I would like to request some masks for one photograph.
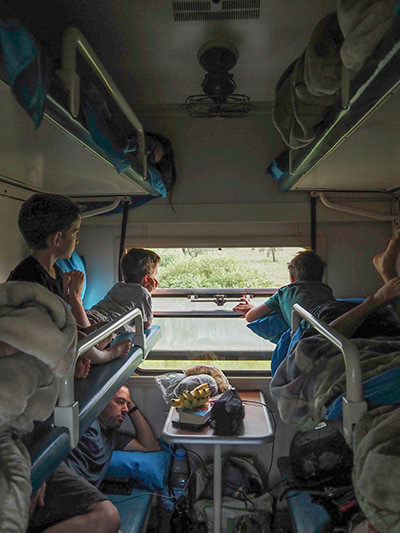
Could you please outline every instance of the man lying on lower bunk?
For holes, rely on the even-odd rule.
[[[128,387],[122,386],[95,421],[82,436],[77,446],[59,466],[48,479],[43,505],[37,505],[31,517],[28,532],[45,531],[51,533],[70,531],[75,533],[93,531],[98,531],[114,533],[119,530],[120,520],[118,511],[102,492],[98,488],[106,473],[114,449],[122,449],[126,451],[160,451],[159,443],[151,427],[131,398]],[[136,430],[136,437],[126,442],[126,438],[117,433],[127,413]]]

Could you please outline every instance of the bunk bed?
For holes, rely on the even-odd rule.
[[[354,458],[353,483],[358,502],[367,517],[379,531],[397,531],[400,523],[400,510],[398,502],[399,449],[399,416],[400,394],[399,386],[400,364],[400,336],[348,339],[297,304],[293,308],[295,329],[298,325],[301,317],[308,321],[314,328],[313,335],[305,337],[299,341],[278,368],[270,384],[271,395],[276,403],[282,420],[293,425],[301,431],[311,430],[324,420],[342,420],[343,433],[347,443],[353,447]]]
[[[273,121],[287,147],[269,164],[267,171],[275,180],[282,191],[292,190],[390,192],[397,190],[400,185],[398,176],[399,150],[397,131],[399,122],[400,42],[400,3],[394,0],[381,0],[374,2],[367,0],[337,1],[337,11],[325,17],[315,29],[303,54],[289,66],[278,82],[273,111]],[[358,163],[356,168],[350,163],[356,158]]]
[[[152,198],[165,197],[175,181],[175,165],[169,140],[157,134],[147,133],[90,45],[78,29],[69,27],[63,36],[61,57],[58,61],[18,22],[0,20],[0,98],[2,103],[4,128],[7,124],[8,136],[0,144],[2,155],[2,181],[25,186],[33,190],[42,190],[77,197],[108,197],[123,196]],[[157,162],[151,158],[154,143],[160,143],[164,154],[161,161]],[[8,154],[23,153],[28,163],[24,169]],[[56,61],[60,62],[60,68],[55,68]],[[31,120],[37,132],[32,131]],[[151,164],[147,163],[149,153]]]
[[[140,311],[135,309],[123,317],[104,326],[78,343],[74,361],[87,350],[114,331],[133,319],[135,323],[135,333],[129,334],[132,340],[132,348],[129,354],[106,364],[92,367],[88,377],[83,380],[73,380],[73,364],[69,373],[61,383],[61,388],[57,404],[53,414],[45,421],[37,424],[32,432],[24,436],[23,441],[27,448],[31,459],[31,481],[33,493],[44,483],[58,465],[76,445],[80,437],[101,412],[114,395],[147,356],[161,335],[159,326],[152,326],[147,330],[143,330],[143,323]],[[135,506],[131,507],[122,504],[121,512],[122,524],[125,532],[138,533],[142,530],[147,519],[152,497],[150,492],[134,487],[130,495],[114,497],[115,506],[131,498],[135,498]]]

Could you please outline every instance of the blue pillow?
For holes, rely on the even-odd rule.
[[[276,344],[279,340],[283,332],[287,330],[289,326],[280,313],[273,313],[261,318],[247,324],[247,327],[252,331],[263,338],[271,341]]]
[[[144,487],[152,491],[159,491],[165,486],[169,473],[171,461],[171,452],[168,446],[164,443],[160,443],[163,448],[161,451],[151,452],[129,451],[114,451],[105,477],[114,478],[128,477],[136,479]]]

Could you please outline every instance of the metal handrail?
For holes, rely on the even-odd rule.
[[[338,348],[344,357],[346,376],[346,393],[343,399],[343,426],[345,438],[347,443],[351,444],[353,427],[360,417],[367,409],[367,403],[363,400],[362,379],[362,373],[359,352],[355,345],[346,337],[324,322],[318,319],[298,304],[294,304],[292,311],[292,331],[296,331],[300,323],[300,316],[307,320],[314,328]]]
[[[74,118],[78,116],[79,111],[80,91],[80,78],[76,71],[76,55],[78,50],[86,61],[102,82],[121,110],[137,132],[138,149],[136,153],[138,159],[142,167],[143,173],[143,178],[147,180],[147,159],[145,153],[145,145],[144,130],[142,125],[123,96],[100,60],[86,39],[77,28],[71,27],[65,31],[63,38],[61,61],[61,68],[57,70],[57,74],[62,80],[69,94],[69,102],[71,114]]]
[[[141,347],[144,357],[146,352],[146,342],[143,323],[142,314],[139,309],[134,309],[122,317],[106,324],[88,336],[78,341],[77,348],[73,361],[65,378],[60,380],[60,389],[57,406],[54,411],[54,420],[55,426],[65,427],[69,428],[71,445],[72,447],[76,447],[79,437],[79,405],[74,399],[74,372],[77,359],[102,340],[127,323],[134,320],[135,331],[134,340],[134,346]]]

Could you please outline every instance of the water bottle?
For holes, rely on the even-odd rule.
[[[171,471],[170,483],[173,494],[177,502],[184,496],[186,496],[187,492],[187,485],[189,473],[188,465],[185,448],[180,447],[176,449]]]
[[[170,480],[171,487],[175,501],[175,507],[170,522],[170,529],[176,533],[189,533],[191,522],[188,510],[187,488],[187,484],[189,476],[189,471],[185,448],[178,448],[175,452],[175,457],[172,466]]]

